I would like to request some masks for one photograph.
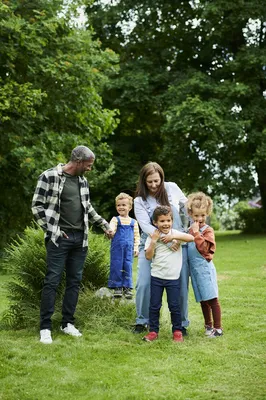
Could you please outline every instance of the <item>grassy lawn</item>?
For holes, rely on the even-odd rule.
[[[37,330],[21,331],[0,331],[0,375],[1,379],[0,392],[0,399],[7,400],[81,399],[146,400],[160,399],[175,400],[207,399],[258,400],[266,400],[266,295],[266,236],[254,236],[242,235],[235,232],[229,234],[217,233],[217,252],[214,260],[218,274],[220,298],[222,309],[224,336],[216,339],[209,339],[204,336],[203,323],[199,304],[195,303],[192,290],[190,290],[190,324],[189,334],[184,343],[173,343],[171,339],[171,329],[167,307],[164,303],[162,312],[160,337],[158,341],[153,343],[143,342],[140,336],[132,334],[130,330],[119,328],[109,331],[97,326],[90,330],[83,330],[83,338],[66,337],[59,332],[53,332],[54,343],[50,345],[40,345]],[[3,285],[10,277],[0,275],[0,314],[7,307],[7,301]]]

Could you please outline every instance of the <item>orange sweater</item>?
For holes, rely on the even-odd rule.
[[[197,249],[202,256],[208,261],[212,261],[214,253],[216,249],[216,245],[214,233],[213,229],[211,227],[207,227],[203,232],[193,232],[190,228],[189,233],[194,236],[195,240],[195,244]]]

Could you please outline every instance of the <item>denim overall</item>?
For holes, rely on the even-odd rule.
[[[191,277],[192,285],[195,297],[197,302],[209,300],[218,297],[218,290],[216,270],[214,265],[212,261],[207,261],[198,251],[194,242],[190,242],[188,245],[188,260],[190,268]],[[202,232],[209,226],[205,225],[204,227],[199,230]]]
[[[108,283],[108,288],[133,288],[132,273],[133,256],[134,248],[134,219],[131,219],[130,225],[122,225],[119,217],[115,217],[117,218],[117,230],[115,235],[111,243],[111,252],[110,273]]]
[[[137,313],[136,324],[145,325],[149,323],[150,288],[151,270],[151,261],[146,259],[144,248],[146,240],[148,235],[142,232],[140,239],[138,262],[138,274],[136,288],[136,309]],[[182,245],[182,267],[180,277],[180,301],[182,326],[186,328],[189,324],[188,317],[188,292],[189,272],[189,268],[187,260],[187,245]],[[173,229],[184,231],[179,213],[175,206],[171,206],[173,217]],[[145,202],[146,210],[148,213],[152,224],[152,217],[154,210],[150,208],[148,202]],[[168,193],[168,197],[170,205],[172,204],[170,192]]]

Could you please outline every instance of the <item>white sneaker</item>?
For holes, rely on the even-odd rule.
[[[69,322],[65,328],[60,327],[60,330],[66,334],[77,337],[81,337],[82,336],[81,332],[77,329],[76,329],[74,325],[70,323]]]
[[[40,331],[40,342],[46,344],[50,344],[54,341],[52,341],[51,332],[49,329],[43,329],[41,330]]]
[[[207,336],[211,336],[213,332],[213,328],[209,326],[205,326],[205,335]]]

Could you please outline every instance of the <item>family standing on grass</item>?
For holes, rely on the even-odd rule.
[[[133,201],[132,197],[125,193],[120,193],[115,200],[118,216],[114,216],[109,223],[100,216],[91,205],[87,180],[83,175],[92,169],[95,158],[94,154],[87,146],[77,146],[72,152],[69,162],[44,171],[39,177],[32,202],[32,213],[44,231],[47,260],[47,269],[42,292],[40,312],[40,342],[47,344],[52,343],[51,328],[51,318],[54,312],[56,293],[64,269],[66,273],[66,287],[63,300],[61,330],[65,334],[78,337],[83,335],[74,325],[74,318],[85,259],[88,248],[88,230],[89,222],[102,228],[107,237],[112,240],[110,258],[111,262],[108,287],[113,290],[113,298],[133,299],[132,265],[134,256],[138,256],[138,271],[136,289],[136,322],[133,332],[137,334],[146,332],[143,340],[150,342],[158,338],[159,326],[159,318],[164,288],[171,317],[173,338],[174,342],[182,342],[189,326],[188,313],[188,289],[190,275],[196,301],[200,303],[204,319],[205,333],[210,339],[222,336],[221,316],[215,267],[212,261],[216,247],[213,229],[206,224],[206,218],[212,213],[212,200],[202,192],[192,193],[187,198],[178,186],[172,182],[165,182],[163,169],[156,162],[149,162],[141,169],[134,201],[134,211],[136,220],[129,216]],[[180,215],[180,209],[188,216],[191,223],[186,233]],[[139,227],[142,233],[139,238]]]

